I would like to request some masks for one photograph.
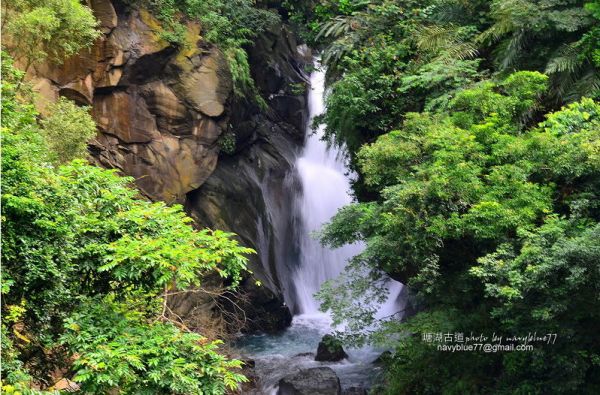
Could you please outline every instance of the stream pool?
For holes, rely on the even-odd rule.
[[[361,387],[368,388],[380,370],[373,362],[377,359],[383,350],[369,347],[358,349],[345,349],[349,357],[339,362],[318,362],[314,360],[318,344],[324,334],[332,333],[331,320],[327,315],[318,313],[299,315],[295,316],[291,326],[281,333],[272,335],[265,334],[257,335],[248,335],[240,337],[236,345],[243,358],[255,360],[255,371],[259,379],[259,389],[251,394],[263,394],[267,395],[276,394],[278,381],[285,376],[303,369],[312,367],[327,366],[333,369],[340,379],[342,389],[353,387]]]

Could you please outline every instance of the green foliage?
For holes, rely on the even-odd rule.
[[[343,276],[324,285],[319,295],[324,309],[331,310],[336,323],[346,322],[345,341],[360,343],[369,339],[395,349],[387,365],[388,381],[382,392],[396,394],[469,393],[594,393],[600,384],[595,379],[600,345],[591,334],[598,324],[598,233],[600,183],[600,104],[586,98],[547,115],[537,126],[528,127],[525,121],[538,107],[549,78],[537,72],[517,72],[498,82],[484,81],[461,91],[438,113],[408,113],[400,129],[380,136],[374,143],[363,146],[356,157],[366,184],[380,193],[380,201],[353,204],[341,209],[322,233],[323,241],[333,246],[359,241],[367,242],[366,250],[352,259]],[[513,334],[533,332],[558,333],[561,343],[529,353],[482,354],[440,352],[420,339],[421,332],[456,332]],[[385,300],[387,273],[409,285],[423,311],[402,324],[392,317],[380,324],[380,331],[373,333],[375,308],[372,303]]]
[[[149,394],[167,393],[172,394],[223,394],[228,389],[236,389],[239,381],[246,381],[245,377],[232,371],[241,367],[242,362],[235,360],[227,360],[224,356],[217,353],[219,342],[211,342],[196,333],[183,333],[172,324],[159,322],[148,323],[137,311],[132,312],[129,306],[104,300],[91,299],[84,302],[65,322],[66,331],[59,342],[77,353],[74,364],[76,371],[73,380],[81,384],[82,391],[89,393],[105,393],[116,387],[122,393]]]
[[[464,43],[476,35],[472,29],[466,28],[435,30],[433,26],[428,26],[428,14],[423,11],[430,2],[413,2],[373,1],[364,3],[349,15],[341,14],[332,18],[321,26],[320,39],[327,44],[321,60],[328,68],[328,76],[331,83],[331,91],[327,98],[327,110],[321,120],[326,126],[326,138],[337,144],[346,144],[352,159],[362,144],[373,141],[378,136],[399,126],[406,113],[426,109],[444,108],[459,89],[481,79],[480,60],[472,59],[475,52]]]
[[[180,205],[168,206],[143,200],[131,186],[132,179],[118,176],[115,171],[92,166],[81,160],[75,160],[56,167],[51,164],[57,157],[47,139],[58,134],[59,122],[68,133],[59,135],[64,150],[71,156],[84,141],[77,131],[88,132],[94,129],[86,112],[65,101],[56,104],[55,114],[38,122],[38,115],[30,103],[14,91],[16,84],[11,82],[20,75],[3,64],[4,77],[2,112],[2,253],[2,305],[3,353],[11,356],[8,363],[2,365],[3,384],[24,389],[34,384],[46,389],[50,384],[49,372],[66,367],[89,393],[103,393],[115,387],[126,393],[224,393],[226,388],[233,388],[244,378],[230,370],[239,366],[239,362],[227,360],[216,352],[217,345],[170,323],[164,307],[169,293],[200,286],[206,275],[216,274],[224,278],[235,287],[245,269],[250,249],[240,247],[230,234],[206,229],[196,230]],[[110,367],[105,370],[96,368],[100,365]]]
[[[313,1],[307,7],[290,1],[297,20],[302,20],[309,29],[318,31],[313,40],[324,47],[321,61],[327,68],[331,91],[327,99],[327,110],[320,120],[326,125],[326,138],[334,143],[347,145],[352,164],[356,163],[355,154],[364,143],[371,143],[381,134],[398,128],[408,112],[443,110],[458,92],[489,76],[502,78],[514,71],[525,70],[544,72],[550,77],[542,104],[562,104],[578,100],[582,97],[597,97],[600,92],[600,80],[597,62],[599,43],[597,2],[520,0],[473,1],[451,0],[411,1],[374,0],[349,2],[350,7],[340,8],[341,2]],[[523,104],[532,110],[522,121],[530,124],[542,109]],[[360,196],[373,196],[364,189],[360,182],[356,189]]]
[[[65,163],[77,158],[85,157],[87,152],[87,141],[96,135],[96,126],[94,121],[89,113],[89,107],[80,107],[71,101],[65,98],[60,98],[57,102],[48,105],[47,111],[49,115],[41,121],[41,131],[45,139],[47,145],[54,156],[53,161],[56,163]]]
[[[495,0],[490,7],[491,25],[482,32],[478,40],[493,45],[497,66],[502,70],[533,67],[545,70],[552,78],[553,93],[560,98],[577,99],[584,95],[589,96],[600,90],[600,82],[597,69],[583,47],[594,27],[594,22],[584,1],[517,1]]]
[[[224,48],[233,45],[240,45],[244,41],[251,39],[277,21],[277,15],[269,11],[256,8],[252,0],[235,0],[231,1],[215,0],[202,1],[196,0],[131,0],[149,8],[162,22],[166,23],[166,29],[174,28],[181,23],[183,17],[199,21],[202,26],[204,37],[208,42],[216,44]]]
[[[478,71],[480,60],[458,60],[450,63],[442,61],[435,61],[424,65],[416,70],[413,74],[409,74],[402,78],[399,92],[413,95],[417,94],[424,97],[424,109],[428,111],[446,108],[454,93],[457,89],[469,85],[481,76]]]
[[[101,33],[96,30],[97,22],[91,10],[76,0],[9,0],[2,8],[3,14],[2,33],[6,35],[3,45],[16,60],[22,62],[25,72],[32,64],[39,64],[45,61],[61,64],[67,58],[90,46]]]
[[[231,155],[235,153],[236,147],[236,138],[234,132],[228,131],[221,135],[218,141],[219,146],[221,151],[226,154]]]
[[[149,8],[163,24],[164,30],[160,33],[162,38],[175,45],[183,45],[185,38],[185,28],[181,23],[186,19],[200,22],[204,39],[209,43],[215,44],[225,53],[234,83],[234,94],[239,98],[249,98],[255,101],[257,105],[263,108],[267,105],[257,92],[254,81],[251,76],[246,52],[244,46],[251,44],[253,39],[280,20],[276,13],[256,7],[253,0],[133,0],[129,2],[140,4]]]
[[[462,332],[473,327],[476,323],[465,316],[464,312],[448,307],[441,309],[433,309],[420,313],[408,322],[401,324],[396,321],[387,322],[375,337],[376,342],[385,346],[394,345],[394,353],[384,360],[388,380],[378,389],[379,393],[404,395],[411,394],[490,394],[495,392],[489,388],[495,376],[493,360],[488,354],[472,352],[457,352],[453,353],[436,351],[435,343],[424,343],[420,334],[431,333],[449,333]]]
[[[307,1],[301,0],[284,0],[283,7],[287,10],[290,21],[294,24],[296,29],[299,30],[300,36],[312,46],[318,43],[321,32],[322,24],[330,21],[338,16],[348,16],[363,8],[368,4],[368,0],[327,0],[317,1],[311,0]],[[334,22],[331,26],[340,26]],[[342,21],[342,17],[337,21]]]
[[[233,46],[227,49],[226,54],[233,82],[234,90],[234,95],[239,98],[249,97],[253,99],[258,106],[263,110],[267,109],[267,104],[257,91],[254,81],[250,73],[250,68],[246,51],[241,47]]]

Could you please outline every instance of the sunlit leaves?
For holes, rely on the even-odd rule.
[[[49,115],[41,121],[42,128],[41,131],[51,152],[55,163],[65,163],[77,158],[82,158],[86,156],[87,152],[87,142],[96,135],[96,126],[94,121],[89,113],[89,107],[79,107],[73,102],[65,98],[60,98],[58,101],[47,106],[46,111]]]
[[[76,370],[75,379],[90,393],[104,393],[117,388],[124,393],[223,394],[245,378],[233,370],[241,365],[217,353],[217,345],[188,330],[165,322],[166,291],[183,291],[188,287],[199,287],[207,275],[218,275],[235,288],[246,268],[247,255],[254,251],[240,246],[228,232],[195,229],[180,205],[169,206],[144,200],[133,187],[132,179],[92,165],[80,159],[56,165],[82,153],[87,133],[94,131],[93,123],[85,111],[63,101],[55,105],[53,115],[40,121],[32,105],[14,91],[13,78],[19,76],[3,63],[3,93],[2,126],[2,325],[3,380],[7,379],[13,393],[40,394],[29,387],[35,382],[46,383],[55,369]],[[5,333],[11,326],[9,340]],[[5,354],[11,357],[5,365]]]
[[[83,391],[90,393],[102,393],[116,389],[124,393],[149,394],[163,393],[204,395],[209,394],[223,394],[227,390],[237,389],[238,383],[247,379],[233,370],[241,367],[241,361],[229,360],[217,352],[220,341],[210,341],[198,334],[183,332],[170,323],[145,321],[143,316],[131,313],[126,305],[122,305],[107,299],[89,299],[65,321],[68,329],[61,338],[60,342],[74,352],[75,381],[81,384]]]
[[[31,65],[45,61],[56,63],[62,63],[67,58],[76,54],[81,50],[90,46],[101,33],[96,30],[97,22],[91,10],[76,0],[10,0],[3,7],[3,17],[2,32],[7,34],[6,46],[11,54],[22,63],[26,71]]]

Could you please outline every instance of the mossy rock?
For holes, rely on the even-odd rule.
[[[343,359],[348,357],[342,346],[342,342],[338,339],[331,335],[327,334],[322,339],[319,344],[317,349],[317,353],[315,359],[317,361],[328,361],[332,362],[339,361]]]

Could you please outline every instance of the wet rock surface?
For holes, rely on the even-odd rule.
[[[341,389],[339,379],[333,370],[328,367],[318,367],[302,370],[297,373],[282,378],[279,383],[278,395],[341,395]]]
[[[317,361],[327,361],[334,362],[339,361],[348,357],[342,346],[342,343],[332,335],[326,334],[328,335],[323,336],[322,340],[319,342],[315,359]]]
[[[231,75],[222,54],[215,48],[204,48],[198,27],[190,22],[188,26],[188,42],[185,50],[174,47],[159,37],[160,24],[148,11],[127,7],[117,1],[95,0],[90,3],[104,33],[91,48],[67,60],[60,66],[43,65],[34,70],[31,77],[45,102],[56,100],[60,96],[65,96],[83,105],[89,105],[99,128],[99,136],[92,143],[91,151],[95,161],[103,166],[118,169],[123,173],[134,177],[137,185],[146,196],[154,200],[183,203],[187,193],[199,187],[216,168],[219,150],[215,142],[226,127],[229,116],[226,110],[232,91]]]
[[[342,395],[367,395],[367,390],[362,387],[351,387],[342,391]]]
[[[255,46],[248,49],[252,74],[262,95],[269,106],[266,111],[246,101],[232,101],[231,106],[228,131],[234,139],[234,146],[231,153],[221,153],[217,168],[201,187],[187,194],[186,208],[197,222],[206,226],[235,232],[243,244],[256,250],[257,254],[250,257],[250,266],[255,278],[245,278],[240,287],[241,298],[236,299],[237,307],[225,300],[225,304],[235,315],[244,310],[243,318],[246,322],[243,332],[276,332],[290,325],[292,317],[289,307],[284,304],[284,295],[289,295],[290,290],[284,289],[279,279],[289,277],[298,254],[295,234],[294,219],[291,215],[294,195],[300,187],[294,171],[294,164],[304,140],[304,128],[307,118],[305,91],[307,78],[303,71],[303,59],[297,51],[291,34],[286,29],[277,26],[259,38]],[[281,110],[274,104],[281,98],[288,98],[293,104]],[[295,84],[302,86],[302,90],[291,92],[289,87]],[[261,282],[263,286],[256,286],[255,279]],[[297,117],[290,117],[291,112]]]

